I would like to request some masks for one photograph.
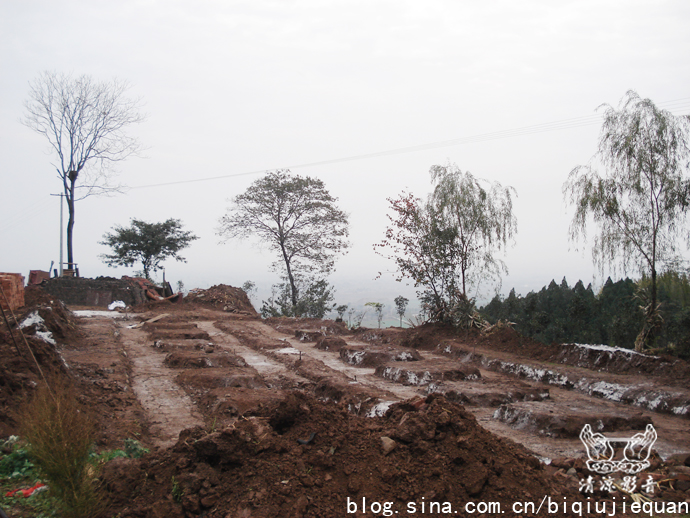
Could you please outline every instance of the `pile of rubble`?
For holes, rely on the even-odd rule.
[[[185,298],[185,302],[208,306],[228,312],[242,314],[258,318],[258,314],[252,305],[245,291],[228,285],[220,284],[207,289],[191,289]]]
[[[498,502],[509,512],[512,501],[540,501],[545,493],[558,501],[580,499],[576,490],[567,488],[548,475],[539,461],[521,446],[497,437],[480,427],[475,418],[462,407],[436,395],[392,405],[384,417],[365,417],[353,415],[346,406],[324,403],[309,395],[293,392],[277,405],[263,412],[238,418],[232,425],[220,430],[196,428],[183,431],[175,447],[140,459],[119,459],[107,464],[103,479],[112,501],[109,513],[127,517],[142,516],[163,517],[204,516],[208,518],[232,516],[253,517],[274,517],[341,516],[347,513],[362,516],[380,515],[384,502],[391,514],[422,513],[436,516],[449,513],[463,512],[467,503]]]

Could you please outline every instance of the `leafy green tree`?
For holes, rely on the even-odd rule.
[[[596,155],[590,164],[578,166],[572,170],[563,188],[564,197],[577,208],[570,227],[570,239],[586,238],[586,226],[592,217],[599,231],[594,240],[592,253],[594,262],[603,270],[604,265],[621,265],[624,271],[631,268],[647,273],[651,279],[645,324],[636,344],[636,351],[652,343],[658,328],[658,314],[657,277],[660,266],[677,260],[681,242],[690,243],[690,232],[685,224],[690,206],[690,181],[686,175],[690,158],[688,135],[690,128],[690,115],[676,116],[667,111],[659,109],[648,99],[642,99],[634,91],[628,91],[618,110],[605,104],[604,119]],[[602,176],[597,169],[599,165],[606,170]]]
[[[264,318],[282,316],[318,318],[322,319],[328,312],[333,310],[335,306],[333,302],[334,296],[333,289],[325,279],[317,279],[310,278],[303,280],[301,276],[296,276],[295,281],[298,288],[299,297],[296,304],[293,305],[291,285],[287,282],[278,283],[272,287],[272,295],[267,301],[263,301],[261,312]]]
[[[601,343],[619,347],[633,348],[636,337],[639,333],[642,326],[639,316],[639,308],[635,298],[636,285],[630,278],[622,279],[614,283],[609,276],[598,296],[598,309],[599,319],[598,328]]]
[[[267,245],[279,257],[273,264],[273,269],[283,271],[289,290],[290,313],[299,316],[304,305],[304,294],[309,293],[322,299],[333,289],[323,290],[321,284],[333,268],[336,255],[345,253],[348,246],[348,219],[346,213],[337,208],[336,201],[329,193],[321,180],[293,175],[287,170],[277,170],[256,181],[243,193],[235,197],[226,215],[221,217],[218,233],[225,240],[232,238],[244,239],[255,237]],[[279,287],[281,293],[285,290]]]
[[[53,165],[61,182],[68,209],[67,236],[67,262],[74,264],[73,242],[76,202],[93,195],[105,195],[120,191],[121,187],[111,183],[113,165],[139,152],[141,147],[137,139],[128,135],[126,130],[132,125],[142,122],[145,117],[139,112],[140,100],[127,97],[128,83],[116,79],[109,82],[98,82],[86,74],[78,77],[50,72],[44,72],[30,83],[29,99],[25,103],[26,114],[22,123],[46,138],[56,159]]]
[[[338,305],[335,309],[336,313],[338,314],[337,321],[342,321],[345,313],[348,309],[349,306],[346,304],[342,305]]]
[[[150,223],[132,218],[130,227],[114,226],[114,233],[106,233],[103,240],[99,244],[109,246],[112,250],[112,254],[104,254],[100,256],[107,265],[112,267],[121,266],[129,267],[141,261],[144,277],[150,278],[151,273],[160,269],[162,262],[168,258],[172,258],[178,261],[187,262],[184,258],[179,255],[180,251],[189,246],[191,242],[199,238],[188,231],[183,231],[181,221],[172,218],[160,223]]]
[[[402,320],[404,316],[407,306],[410,300],[402,296],[397,296],[394,300],[396,307],[396,312],[400,318],[400,327],[402,327]]]
[[[500,272],[507,269],[497,255],[505,249],[516,232],[517,222],[512,213],[512,198],[515,189],[476,179],[469,173],[462,173],[456,165],[432,166],[430,173],[435,187],[426,203],[406,192],[395,199],[389,199],[394,215],[389,217],[391,225],[387,227],[384,240],[374,249],[390,249],[390,253],[378,253],[394,260],[400,274],[399,281],[404,277],[412,279],[417,287],[423,288],[418,293],[424,309],[432,320],[455,321],[459,307],[474,311],[472,302],[467,294],[470,287],[478,285],[480,280],[500,277]]]

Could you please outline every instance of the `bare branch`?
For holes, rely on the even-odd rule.
[[[75,202],[93,195],[111,195],[122,191],[123,186],[110,184],[114,164],[140,152],[141,146],[138,140],[125,134],[130,125],[142,122],[146,117],[140,113],[141,100],[125,97],[129,87],[128,83],[115,79],[109,82],[98,82],[89,76],[74,77],[53,72],[44,72],[30,84],[29,97],[25,104],[25,115],[21,122],[46,138],[57,159],[53,164],[61,180],[68,204],[69,216],[67,235],[68,262],[73,263],[72,231],[74,223]]]

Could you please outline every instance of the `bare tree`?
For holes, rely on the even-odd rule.
[[[110,184],[113,164],[136,154],[141,148],[139,140],[124,133],[128,126],[143,121],[145,117],[140,112],[140,100],[126,97],[129,83],[117,79],[107,82],[98,82],[86,74],[78,77],[52,72],[43,72],[30,85],[29,98],[25,103],[26,114],[21,123],[47,138],[50,147],[56,156],[56,161],[52,163],[61,179],[69,213],[67,228],[67,261],[74,264],[73,243],[73,231],[75,220],[75,202],[92,195],[105,195],[120,191],[121,186]]]

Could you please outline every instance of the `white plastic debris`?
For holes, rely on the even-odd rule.
[[[33,311],[28,317],[21,322],[19,327],[23,329],[24,328],[34,325],[36,326],[35,334],[44,341],[52,345],[56,345],[55,341],[52,334],[45,325],[45,321],[43,319],[38,313],[38,311]]]

